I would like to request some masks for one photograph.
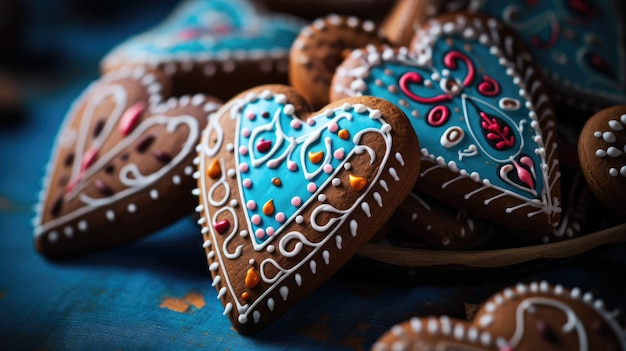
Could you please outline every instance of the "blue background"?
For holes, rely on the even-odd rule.
[[[22,41],[14,51],[2,53],[1,71],[16,79],[22,97],[24,112],[20,119],[9,122],[1,115],[0,134],[0,350],[322,350],[366,350],[392,325],[415,315],[445,314],[463,319],[466,304],[477,304],[501,288],[516,283],[542,279],[572,287],[576,286],[603,298],[608,307],[626,311],[626,288],[623,283],[626,269],[626,245],[603,247],[575,258],[555,261],[539,260],[517,266],[486,270],[441,268],[410,269],[383,264],[357,256],[336,275],[267,329],[253,336],[242,336],[232,330],[211,283],[198,226],[190,216],[133,244],[60,262],[48,261],[34,250],[31,222],[51,148],[61,121],[74,98],[92,81],[98,77],[98,60],[113,46],[128,36],[148,28],[164,17],[175,3],[170,1],[88,3],[97,9],[84,9],[79,1],[22,1],[25,16]],[[183,313],[160,307],[165,298],[182,298],[189,293],[201,294],[207,304],[200,308],[191,306]]]

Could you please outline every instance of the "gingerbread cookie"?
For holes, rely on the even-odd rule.
[[[626,116],[626,105],[620,105],[604,109],[591,116],[581,131],[578,143],[578,151],[582,172],[596,198],[612,212],[626,219]]]
[[[198,166],[198,188],[200,220],[209,267],[226,316],[239,333],[252,333],[268,325],[323,282],[347,262],[387,221],[395,209],[407,195],[418,177],[419,165],[418,141],[405,115],[391,103],[374,97],[348,98],[328,105],[318,112],[309,111],[309,104],[290,87],[278,85],[266,85],[243,92],[224,105],[210,120],[199,147]]]
[[[626,33],[624,25],[626,9],[624,2],[611,0],[591,1],[522,1],[472,0],[469,5],[471,10],[496,17],[515,30],[528,46],[536,63],[545,73],[547,80],[555,91],[554,98],[556,103],[576,106],[583,109],[602,107],[626,103]]]
[[[413,38],[416,28],[424,21],[438,14],[466,9],[469,0],[441,1],[409,0],[397,0],[389,12],[382,21],[380,26],[382,31],[386,38],[394,44],[401,46],[408,46]]]
[[[137,239],[169,224],[193,211],[196,200],[191,194],[195,181],[192,176],[196,169],[192,163],[201,132],[207,123],[207,115],[221,106],[219,101],[202,95],[186,96],[164,100],[170,93],[169,81],[159,73],[136,68],[110,72],[91,84],[74,102],[66,117],[57,137],[42,192],[34,229],[36,250],[49,257],[69,256],[111,247]]]
[[[291,86],[295,89],[312,104],[314,108],[319,108],[329,103],[328,93],[331,81],[336,68],[344,59],[344,53],[350,49],[364,47],[369,44],[380,45],[386,42],[379,34],[375,23],[368,20],[363,21],[353,16],[331,14],[317,19],[307,26],[303,28],[291,47],[289,61],[289,77]]]
[[[560,178],[554,116],[550,98],[539,75],[522,43],[496,19],[467,13],[455,13],[440,16],[428,21],[417,31],[411,47],[355,50],[337,69],[331,88],[331,100],[352,96],[372,95],[389,100],[401,108],[409,118],[420,140],[422,159],[422,172],[416,189],[445,203],[465,209],[477,215],[512,228],[534,233],[550,233],[560,220]]]
[[[589,292],[583,292],[577,288],[571,289],[541,281],[506,288],[495,294],[483,304],[471,322],[442,316],[421,318],[416,317],[394,326],[373,345],[372,351],[400,350],[423,351],[449,351],[456,350],[489,351],[540,350],[568,351],[573,350],[626,350],[626,335],[616,318],[614,313],[606,309],[602,300],[596,298]]]
[[[112,49],[101,61],[101,69],[105,72],[120,66],[133,65],[141,65],[161,70],[170,76],[174,83],[174,95],[202,92],[226,100],[243,90],[264,83],[288,83],[287,75],[289,50],[300,29],[307,22],[292,16],[272,13],[254,3],[247,0],[217,0],[213,1],[193,0],[185,0],[163,22],[151,29],[129,38]]]

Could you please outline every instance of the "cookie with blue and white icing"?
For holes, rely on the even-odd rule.
[[[495,293],[484,303],[471,321],[443,316],[414,317],[393,326],[375,342],[370,351],[496,351],[541,350],[567,351],[574,350],[586,351],[591,350],[626,350],[626,333],[616,317],[618,312],[610,310],[601,299],[576,287],[572,288],[541,281],[527,283],[521,283],[503,289]]]
[[[373,97],[354,97],[335,102],[313,113],[309,103],[288,86],[266,85],[243,92],[228,102],[211,117],[198,148],[197,168],[199,204],[197,208],[209,267],[218,296],[224,307],[224,314],[238,332],[248,334],[266,327],[332,275],[384,226],[393,212],[410,191],[417,179],[420,167],[417,138],[406,117],[401,110],[385,100]]]
[[[179,4],[166,19],[154,27],[127,39],[111,49],[101,61],[101,69],[105,72],[116,67],[130,65],[142,65],[159,69],[173,78],[175,94],[200,92],[213,95],[226,100],[243,90],[264,83],[287,83],[288,55],[292,43],[306,22],[301,19],[283,14],[273,13],[253,2],[246,0],[186,0]]]
[[[626,34],[625,19],[626,7],[621,0],[534,0],[499,1],[495,0],[471,0],[469,6],[470,10],[499,18],[510,27],[524,40],[537,64],[544,72],[548,82],[558,93],[554,94],[555,102],[561,102],[586,109],[606,107],[613,105],[626,103]]]
[[[351,96],[373,95],[391,101],[404,111],[420,139],[422,162],[421,176],[416,188],[423,193],[501,224],[532,233],[549,233],[560,221],[560,178],[554,115],[550,97],[537,69],[517,37],[496,19],[467,13],[455,13],[432,18],[417,31],[411,48],[368,48],[354,51],[337,69],[331,88],[331,100]]]
[[[51,257],[66,257],[114,247],[148,235],[193,212],[196,199],[192,196],[195,150],[209,114],[222,104],[216,99],[200,94],[170,98],[171,90],[169,80],[157,71],[150,71],[135,67],[111,71],[89,85],[72,104],[58,133],[52,152],[34,222],[35,247],[41,254]]]

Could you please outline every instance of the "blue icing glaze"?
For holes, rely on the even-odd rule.
[[[152,55],[168,57],[182,54],[191,55],[205,55],[214,56],[218,53],[239,50],[249,52],[275,50],[288,50],[300,29],[305,23],[294,17],[259,12],[249,1],[197,0],[187,0],[180,5],[164,22],[148,31],[128,39],[113,50],[109,55],[145,56]]]
[[[383,120],[369,118],[370,109],[358,113],[352,108],[347,111],[338,106],[331,115],[321,113],[309,119],[316,122],[311,125],[304,121],[297,120],[284,112],[285,104],[277,101],[275,97],[268,99],[260,98],[245,105],[238,120],[236,143],[239,147],[235,150],[238,165],[248,165],[248,171],[238,171],[241,184],[248,178],[252,183],[251,187],[241,186],[243,205],[246,209],[252,234],[259,245],[268,240],[267,227],[275,229],[275,235],[280,232],[283,226],[293,221],[301,209],[313,198],[320,189],[329,186],[335,172],[339,171],[355,148],[353,137],[362,130],[372,128],[380,131]],[[315,164],[308,157],[309,152],[325,152],[321,162]],[[269,200],[273,201],[275,211],[270,215],[264,215],[262,206]],[[266,150],[258,150],[256,145],[262,140],[271,142],[271,146]],[[344,129],[350,133],[350,137],[346,139],[338,138],[338,131]],[[298,196],[301,200],[301,206],[294,206],[291,200]],[[279,222],[275,217],[281,211],[285,216],[285,221]],[[254,215],[260,216],[261,222],[257,225],[251,221]],[[249,200],[256,202],[256,208],[250,209],[246,206]],[[282,185],[277,186],[271,182],[275,178],[281,179]],[[299,129],[291,125],[293,120],[301,121]],[[335,152],[343,149],[343,157],[335,158]],[[254,235],[260,228],[265,232],[260,238]],[[293,162],[297,167],[291,171],[288,166]],[[316,190],[311,191],[307,188],[313,183]],[[247,152],[241,152],[242,147],[247,148]],[[337,128],[329,127],[336,122]],[[323,169],[332,166],[330,171]],[[273,159],[278,161],[272,166]]]
[[[489,179],[492,185],[512,192],[526,199],[539,199],[543,189],[543,183],[541,169],[542,160],[535,152],[537,146],[533,139],[537,133],[530,125],[529,111],[524,98],[520,96],[520,88],[507,76],[505,67],[498,63],[498,58],[489,52],[489,48],[482,45],[471,45],[471,53],[464,49],[466,42],[454,37],[451,47],[443,40],[436,40],[432,50],[433,67],[419,67],[397,61],[391,61],[372,67],[369,75],[364,81],[367,87],[363,94],[381,97],[396,103],[407,115],[420,140],[420,146],[428,150],[431,155],[444,157],[446,163],[453,161],[459,169],[464,170],[469,174],[476,171],[482,179]],[[538,178],[534,183],[535,193],[523,190],[499,177],[500,167],[505,164],[523,164],[518,161],[524,156],[528,156],[532,160],[535,173]],[[470,59],[474,68],[474,79],[463,86],[464,82],[470,72],[468,66],[459,59],[455,69],[445,68],[443,64],[445,55],[454,50]],[[493,123],[494,119],[502,131],[508,127],[507,139],[508,143],[498,148],[496,145],[497,139],[493,141],[486,136],[487,131],[482,127],[483,122]],[[409,95],[430,99],[446,95],[442,87],[446,84],[444,79],[434,79],[439,75],[463,87],[455,94],[451,93],[439,103],[418,102]],[[427,122],[430,111],[444,106],[449,110],[449,117],[446,122],[437,126]],[[441,141],[442,135],[452,127],[462,130],[463,138],[454,145],[444,146]],[[481,94],[478,87],[489,80],[484,78],[485,74],[493,79],[499,85],[499,92],[492,96]],[[408,72],[415,72],[423,78],[422,83],[413,81],[404,85],[408,91],[408,95],[403,93],[403,85],[400,78]],[[514,103],[518,109],[503,111],[500,106],[501,102],[506,105]],[[450,71],[447,78],[441,74],[446,70]],[[390,92],[388,87],[396,87],[398,91]],[[486,115],[487,121],[479,115],[481,111]],[[423,84],[427,79],[432,83],[428,86]],[[407,103],[398,103],[402,99]],[[474,147],[476,154],[472,156]]]
[[[626,56],[625,48],[626,42],[615,2],[609,0],[579,1],[579,7],[572,6],[565,0],[544,0],[532,5],[522,0],[505,1],[485,0],[475,9],[479,12],[499,18],[516,31],[526,43],[538,65],[547,71],[549,76],[556,76],[558,80],[565,80],[594,96],[605,96],[622,101],[626,101]]]

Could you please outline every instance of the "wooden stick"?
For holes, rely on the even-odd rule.
[[[591,250],[602,245],[626,242],[626,223],[568,240],[546,244],[512,248],[491,250],[459,251],[430,250],[406,248],[372,243],[366,243],[357,254],[382,262],[396,265],[414,267],[427,267],[449,265],[457,265],[482,268],[506,266],[541,258],[555,259],[575,256]]]

